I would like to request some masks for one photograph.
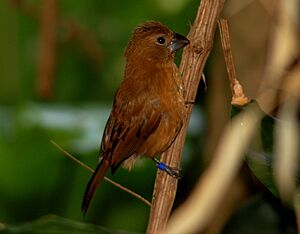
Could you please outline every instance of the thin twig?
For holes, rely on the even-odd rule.
[[[221,18],[218,22],[219,29],[224,56],[227,71],[231,89],[232,93],[232,97],[231,104],[234,105],[239,106],[243,106],[249,103],[250,99],[244,94],[243,88],[242,86],[237,79],[235,65],[234,67],[234,62],[231,48],[229,32],[227,20]]]
[[[112,184],[113,185],[137,198],[146,204],[151,207],[151,203],[146,199],[140,195],[127,188],[116,182],[106,177],[104,177],[104,181],[105,181]],[[49,141],[66,156],[81,166],[93,173],[94,173],[94,170],[82,162],[65,150],[62,147],[52,140]]]
[[[201,79],[205,63],[210,53],[212,47],[214,34],[218,18],[224,4],[225,0],[202,0],[199,7],[196,18],[188,36],[191,42],[191,44],[184,50],[180,67],[180,71],[183,76],[184,87],[186,92],[186,96],[185,98],[187,103],[194,103],[199,83]],[[169,176],[165,173],[158,171],[154,188],[152,204],[147,231],[148,234],[160,233],[164,233],[175,198],[177,186],[177,180]],[[193,105],[188,105],[184,124],[181,131],[172,146],[162,156],[161,160],[168,165],[176,168],[180,168],[180,161],[187,131],[188,124],[192,111]]]

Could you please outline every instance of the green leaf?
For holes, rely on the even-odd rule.
[[[272,167],[273,155],[273,135],[275,120],[271,116],[265,115],[265,116],[260,123],[260,127],[257,133],[252,141],[252,143],[245,154],[245,160],[251,170],[256,177],[276,196],[278,196],[278,192],[273,179]],[[248,105],[255,105],[262,111],[256,101],[251,101],[250,103],[242,107],[238,107],[232,106],[231,113],[231,118],[237,115],[248,107]]]
[[[55,234],[59,233],[64,234],[93,234],[93,233],[97,234],[101,233],[102,234],[138,234],[136,233],[118,230],[114,230],[99,226],[87,223],[84,223],[68,219],[54,215],[46,215],[34,221],[12,226],[8,225],[0,225],[0,232],[4,234],[5,233],[9,234],[10,233],[34,234],[37,233],[42,234],[40,233],[47,234]]]

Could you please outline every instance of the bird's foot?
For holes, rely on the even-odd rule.
[[[180,173],[180,169],[178,168],[171,167],[162,162],[160,162],[156,159],[154,159],[155,162],[158,169],[162,171],[164,171],[170,175],[171,176],[175,178],[180,179],[182,178],[182,175]]]
[[[195,103],[195,101],[185,101],[185,105],[194,105]]]

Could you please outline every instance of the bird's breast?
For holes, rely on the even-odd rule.
[[[160,123],[158,127],[149,137],[141,147],[141,154],[150,157],[154,157],[162,153],[168,149],[177,136],[182,126],[185,114],[185,108],[183,96],[182,97],[181,92],[175,91],[177,92],[172,91],[174,92],[170,92],[161,98],[161,113],[162,117]]]
[[[130,71],[126,75],[122,90],[122,94],[126,94],[126,99],[138,99],[138,96],[147,94],[149,97],[146,102],[153,100],[159,100],[159,111],[161,115],[161,119],[159,125],[155,130],[137,150],[137,155],[142,155],[150,157],[154,157],[164,152],[171,144],[175,139],[181,128],[185,114],[184,93],[182,82],[178,69],[174,63],[158,63],[150,64],[146,61],[141,68],[134,67],[136,68],[127,67]],[[120,95],[120,100],[123,99],[125,95]]]

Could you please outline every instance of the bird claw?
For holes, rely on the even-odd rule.
[[[195,103],[195,101],[185,101],[185,105],[194,105]]]
[[[154,160],[156,164],[156,165],[159,170],[164,171],[170,175],[171,176],[177,179],[181,179],[182,177],[182,175],[180,173],[180,169],[178,168],[170,167],[168,166],[164,163],[160,162],[156,159]]]
[[[182,177],[182,175],[180,173],[180,169],[176,168],[173,168],[168,166],[164,164],[165,165],[165,169],[163,171],[167,172],[169,175],[177,179],[181,179]]]

